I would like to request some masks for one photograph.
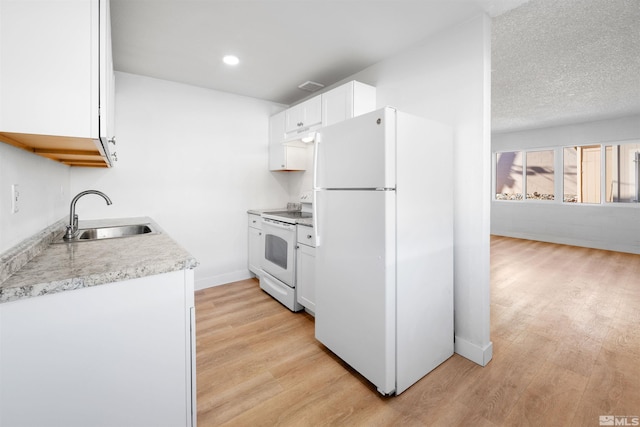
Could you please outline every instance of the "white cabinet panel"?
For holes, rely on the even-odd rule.
[[[195,367],[193,311],[193,270],[185,270],[0,304],[0,426],[123,426],[127,425],[190,426],[195,425],[195,393]]]
[[[307,130],[311,127],[320,125],[322,121],[322,106],[321,95],[317,96],[292,107],[286,110],[286,122],[285,131],[287,135],[298,132],[298,131]]]
[[[328,126],[368,112],[376,110],[376,88],[356,81],[351,81],[322,94],[322,126]]]
[[[283,142],[285,139],[285,121],[288,109],[270,117],[269,162],[269,170],[274,171],[283,171],[306,170],[307,164],[306,148],[295,146],[284,145]]]
[[[3,142],[48,151],[47,157],[80,165],[81,161],[87,162],[87,145],[104,158],[102,166],[110,162],[108,140],[114,136],[114,77],[111,50],[109,0],[26,1],[12,0],[0,0],[0,131]],[[67,150],[64,157],[55,150]],[[68,152],[74,153],[70,159]]]
[[[283,142],[285,138],[285,128],[286,110],[271,116],[269,120],[269,144],[278,144]]]
[[[306,170],[308,161],[307,160],[307,148],[305,148],[294,146],[288,146],[281,144],[270,144],[269,151],[269,169],[272,171],[285,171]]]
[[[259,277],[261,273],[261,259],[263,256],[263,249],[261,225],[261,218],[259,215],[249,214],[248,239],[248,269]]]
[[[315,313],[315,245],[313,229],[309,227],[297,225],[297,234],[298,238],[296,271],[297,277],[296,281],[297,291],[297,301],[301,304],[311,313]]]

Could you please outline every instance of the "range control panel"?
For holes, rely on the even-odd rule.
[[[301,193],[300,198],[300,202],[303,203],[312,203],[313,201],[313,192],[312,190],[308,190]]]

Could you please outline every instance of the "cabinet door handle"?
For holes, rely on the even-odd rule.
[[[307,235],[307,239],[311,239],[312,237],[312,235]]]
[[[108,139],[108,142],[114,145],[116,145],[116,139],[114,135],[112,138]]]

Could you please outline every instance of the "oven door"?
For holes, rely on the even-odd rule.
[[[262,218],[262,231],[264,247],[264,256],[262,260],[262,269],[287,285],[293,288],[295,287],[295,259],[296,229],[296,225],[273,220],[266,218]]]

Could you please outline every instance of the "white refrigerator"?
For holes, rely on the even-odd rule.
[[[452,355],[454,342],[453,311],[453,211],[452,130],[447,126],[387,107],[322,129],[317,135],[314,151],[314,231],[316,235],[316,289],[315,334],[318,340],[372,383],[382,395],[400,394]]]

